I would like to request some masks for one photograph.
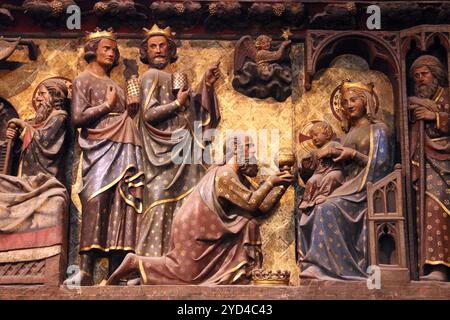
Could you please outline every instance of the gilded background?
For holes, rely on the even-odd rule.
[[[231,84],[233,76],[233,41],[216,41],[192,40],[179,42],[179,59],[172,67],[187,74],[193,88],[197,85],[208,66],[220,60],[222,76],[216,86],[222,117],[219,129],[222,135],[229,129],[252,130],[257,133],[259,129],[278,130],[279,143],[272,143],[269,138],[277,136],[273,131],[269,137],[268,156],[262,164],[265,169],[263,173],[267,174],[274,170],[272,154],[276,154],[278,148],[294,150],[300,158],[307,151],[298,143],[298,134],[310,120],[324,119],[330,122],[337,133],[341,133],[337,120],[332,116],[329,104],[329,98],[332,91],[345,78],[356,80],[373,81],[381,102],[382,116],[392,127],[393,101],[392,89],[386,76],[377,72],[369,70],[364,60],[353,56],[344,56],[335,60],[330,68],[320,72],[314,80],[311,91],[303,92],[303,44],[295,44],[291,51],[293,66],[293,96],[282,103],[272,99],[262,100],[247,97],[234,91]],[[48,77],[60,76],[72,79],[83,70],[85,63],[82,58],[82,42],[74,39],[42,39],[34,41],[39,45],[40,53],[38,61],[28,61],[26,50],[18,50],[10,58],[10,71],[0,70],[0,95],[10,101],[15,107],[22,118],[33,117],[34,111],[31,106],[31,96],[38,83]],[[294,201],[294,191],[292,186],[281,201],[280,206],[262,223],[262,233],[264,257],[264,267],[271,269],[289,269],[292,273],[292,282],[298,285],[298,271],[295,260]],[[119,47],[122,59],[133,59],[138,61],[140,75],[148,68],[140,63],[138,51],[139,40],[119,40]],[[77,262],[78,226],[81,217],[73,205],[70,220],[71,225],[69,265]],[[112,71],[112,78],[124,85],[123,64]],[[72,170],[75,176],[78,161],[76,147]],[[100,271],[105,271],[105,261],[99,265]],[[74,197],[75,206],[78,200]]]

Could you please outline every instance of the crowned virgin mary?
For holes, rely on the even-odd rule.
[[[340,105],[342,126],[345,133],[341,140],[342,147],[330,147],[327,154],[335,161],[343,164],[345,177],[343,185],[333,191],[324,202],[302,211],[297,215],[299,230],[298,254],[301,271],[300,278],[355,280],[367,278],[366,269],[368,265],[366,219],[367,221],[367,206],[366,183],[375,182],[389,173],[391,169],[391,152],[389,144],[388,131],[387,125],[376,119],[376,112],[378,104],[373,88],[373,84],[347,81],[342,83],[339,90],[340,96],[338,100]]]

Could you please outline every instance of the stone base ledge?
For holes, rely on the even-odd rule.
[[[368,290],[365,282],[340,282],[330,281],[302,280],[301,286],[180,286],[168,285],[127,287],[123,286],[101,286],[83,287],[79,289],[69,289],[65,287],[56,287],[36,285],[32,286],[0,286],[0,300],[26,300],[30,299],[37,300],[113,300],[117,299],[124,300],[281,300],[352,299],[364,300],[393,299],[417,299],[450,300],[450,283],[426,282],[391,283],[383,284],[381,289]]]

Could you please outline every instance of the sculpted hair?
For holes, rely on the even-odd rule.
[[[263,45],[264,42],[268,42],[271,43],[273,39],[268,36],[264,35],[261,35],[257,37],[255,41],[255,46],[258,50],[262,49]]]
[[[333,138],[334,134],[334,132],[330,124],[324,121],[317,121],[319,122],[315,122],[309,131],[320,130],[326,135],[327,139],[331,140]]]
[[[444,67],[441,65],[427,65],[427,66],[435,79],[436,78],[440,86],[446,86],[447,80],[447,76]]]
[[[169,49],[168,51],[169,59],[169,63],[173,63],[177,61],[178,57],[177,52],[177,47],[175,41],[166,37],[166,39],[168,42]],[[149,64],[147,51],[148,47],[148,40],[152,37],[148,37],[142,41],[140,45],[140,58],[141,62],[148,65]]]
[[[420,67],[424,67],[424,66],[428,68],[432,74],[434,78],[436,78],[440,86],[446,86],[448,82],[447,79],[447,73],[444,66],[440,60],[435,57],[431,56],[423,56],[415,60],[413,64],[410,69],[410,76],[414,79],[414,70]]]
[[[89,63],[96,59],[96,53],[99,44],[102,39],[103,38],[96,38],[98,39],[93,39],[86,42],[84,46],[84,58],[87,63]],[[118,47],[116,47],[116,52],[113,64],[112,63],[111,69],[119,65],[120,53]]]

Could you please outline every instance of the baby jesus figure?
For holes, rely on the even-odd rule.
[[[313,151],[301,160],[299,172],[302,177],[310,177],[307,181],[301,203],[300,202],[299,209],[304,212],[318,204],[323,203],[330,194],[344,182],[344,177],[342,165],[332,160],[336,153],[329,150],[339,149],[342,146],[337,142],[332,140],[334,135],[333,129],[327,122],[319,121],[312,126],[309,132],[313,143],[318,149]]]

